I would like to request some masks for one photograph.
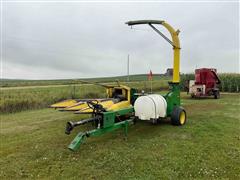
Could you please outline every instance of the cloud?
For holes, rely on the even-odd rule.
[[[167,21],[174,27],[181,30],[180,36],[181,44],[181,72],[193,72],[196,67],[217,67],[219,72],[239,72],[239,14],[238,3],[141,3],[23,3],[10,3],[4,2],[3,7],[3,78],[41,79],[68,78],[95,77],[125,75],[126,69],[127,55],[130,54],[130,69],[132,74],[141,73],[147,73],[151,68],[154,73],[164,73],[166,69],[172,66],[172,47],[147,26],[137,26],[132,29],[123,23],[129,20],[144,19],[162,19]],[[169,36],[167,31],[163,27],[159,27],[160,30]]]

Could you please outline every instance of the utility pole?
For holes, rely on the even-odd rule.
[[[129,80],[129,55],[128,53],[127,62],[127,80],[129,83],[130,78]]]

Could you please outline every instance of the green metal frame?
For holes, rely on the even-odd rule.
[[[164,97],[166,99],[167,103],[167,116],[171,116],[173,110],[175,106],[180,106],[180,87],[179,83],[177,83],[169,82],[169,86],[170,90]]]
[[[71,143],[68,147],[71,150],[76,151],[84,141],[87,138],[85,137],[98,136],[105,134],[105,133],[113,131],[117,129],[123,128],[125,136],[127,136],[128,130],[129,125],[133,124],[133,120],[132,119],[128,119],[123,121],[117,122],[116,121],[117,116],[120,116],[129,114],[135,111],[133,107],[128,107],[130,108],[127,108],[116,111],[103,112],[102,114],[103,116],[103,123],[102,127],[88,131],[84,132],[79,132],[78,134]]]
[[[77,135],[68,147],[71,150],[76,151],[85,140],[87,137],[96,136],[100,136],[106,133],[111,132],[118,129],[123,128],[125,136],[127,136],[128,130],[129,125],[133,124],[133,119],[128,119],[123,121],[117,122],[117,117],[122,116],[133,113],[134,112],[134,108],[132,107],[128,107],[130,108],[125,108],[117,111],[113,111],[103,112],[102,113],[103,122],[101,127],[89,131],[83,132],[79,132]],[[167,103],[167,116],[171,116],[173,110],[175,106],[180,106],[180,88],[179,83],[177,83],[169,82],[169,86],[170,90],[164,97],[166,99]],[[134,94],[134,93],[130,94],[133,98]]]

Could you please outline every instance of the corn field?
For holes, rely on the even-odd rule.
[[[234,73],[226,73],[222,74],[218,74],[220,81],[221,79],[221,84],[219,86],[220,91],[225,92],[239,92],[240,90],[240,74]],[[194,80],[194,74],[185,74],[181,76],[181,83],[180,83],[182,91],[184,88],[185,82],[188,80]]]
[[[5,88],[1,88],[0,107],[0,113],[10,113],[17,112],[25,110],[34,109],[45,108],[54,103],[65,99],[76,98],[91,98],[106,97],[105,90],[103,87],[94,85],[84,84],[71,84],[73,85],[68,85],[56,87],[52,86],[38,87],[27,87]],[[126,82],[121,84],[130,86],[130,87],[138,89],[139,93],[142,89],[146,92],[151,92],[149,91],[157,92],[168,89],[168,83],[171,79],[164,78],[159,81],[159,77],[158,80],[150,81]],[[240,84],[240,74],[219,74],[222,83],[219,87],[221,91],[226,92],[239,92]],[[183,92],[186,80],[194,79],[194,74],[186,74],[181,76],[181,81],[180,86]]]
[[[226,92],[239,92],[240,90],[240,74],[229,74],[225,73],[227,74],[221,74],[220,77],[221,83],[220,87],[219,87],[221,91]]]
[[[76,98],[90,98],[99,97],[103,95],[104,95],[104,88],[91,85],[85,85],[83,86],[76,86],[78,87],[73,86],[57,87],[35,88],[17,89],[3,90],[1,91],[0,104],[0,112],[4,113],[9,112],[16,112],[24,110],[33,109],[37,109],[47,107],[51,104],[65,99]]]

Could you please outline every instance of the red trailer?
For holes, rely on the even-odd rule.
[[[195,80],[190,80],[189,83],[189,92],[191,95],[191,97],[199,97],[214,96],[215,100],[216,99],[220,98],[220,94],[218,86],[221,82],[218,76],[217,75],[217,70],[212,68],[202,68],[200,69],[196,69],[195,72]]]

